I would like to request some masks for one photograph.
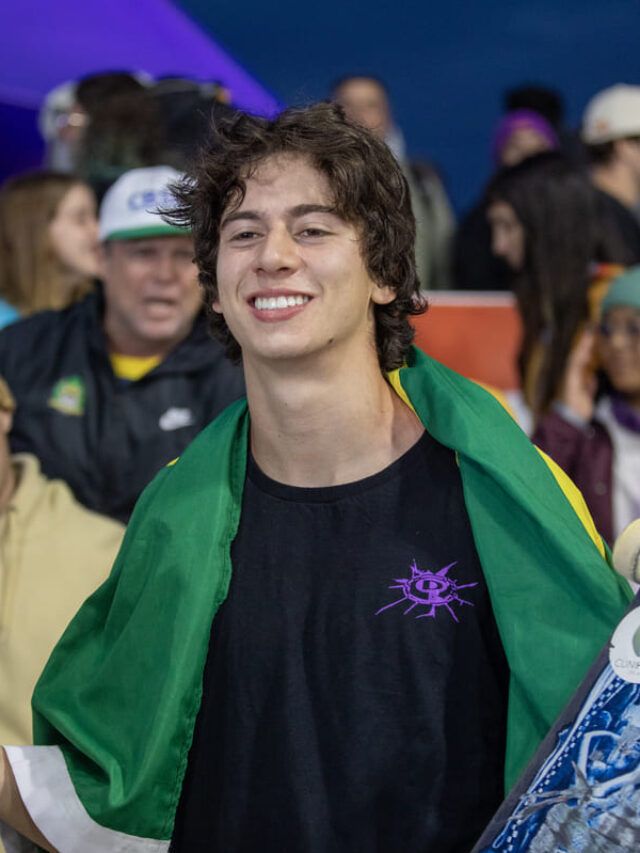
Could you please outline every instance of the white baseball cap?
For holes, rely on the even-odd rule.
[[[583,117],[582,138],[586,144],[599,144],[618,139],[640,136],[640,86],[618,84],[602,91],[593,97],[588,104]]]
[[[176,200],[169,188],[170,184],[180,181],[184,176],[170,166],[156,166],[130,170],[122,175],[109,189],[105,195],[101,205],[99,219],[99,241],[141,239],[147,237],[181,235],[189,233],[187,229],[166,222],[161,214],[171,211],[176,205]]]

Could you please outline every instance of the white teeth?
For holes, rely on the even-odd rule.
[[[275,310],[298,306],[302,305],[309,301],[309,297],[304,295],[288,296],[281,295],[277,297],[256,297],[254,301],[254,307],[258,310]]]

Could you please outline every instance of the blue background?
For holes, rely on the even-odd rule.
[[[638,48],[640,33],[640,0],[449,0],[444,3],[378,0],[325,0],[321,2],[233,0],[110,0],[108,7],[95,0],[23,0],[22,4],[5,5],[0,17],[0,175],[38,164],[42,146],[35,124],[35,109],[43,94],[58,82],[86,73],[123,66],[123,56],[137,58],[141,65],[153,55],[152,73],[181,73],[193,67],[195,53],[205,58],[206,48],[185,48],[185,38],[197,45],[199,33],[187,34],[193,21],[283,103],[301,104],[326,97],[331,81],[346,73],[374,73],[388,82],[398,124],[403,128],[411,154],[433,159],[443,173],[458,211],[470,205],[491,171],[490,144],[504,89],[527,81],[558,87],[566,97],[568,123],[575,126],[587,101],[596,91],[617,82],[640,83]],[[223,78],[229,63],[212,58],[209,78]],[[220,56],[212,46],[209,57]],[[191,20],[180,20],[182,12]]]
[[[527,81],[556,86],[565,94],[568,123],[576,125],[589,98],[598,90],[617,82],[640,83],[640,2],[636,0],[447,0],[443,2],[336,0],[308,3],[279,0],[274,4],[228,0],[181,0],[182,7],[285,103],[301,103],[325,97],[331,80],[351,71],[376,73],[389,84],[398,124],[404,129],[410,153],[431,157],[441,168],[458,209],[472,202],[489,173],[491,132],[500,113],[502,89]]]

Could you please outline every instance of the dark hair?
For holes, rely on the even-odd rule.
[[[525,232],[525,257],[523,270],[515,277],[514,288],[524,328],[524,333],[519,358],[519,366],[527,401],[536,414],[543,412],[557,395],[575,335],[588,316],[587,292],[590,281],[590,267],[593,261],[614,260],[601,225],[596,193],[583,172],[577,169],[561,154],[553,152],[531,157],[514,167],[498,173],[487,189],[487,204],[503,201],[512,207]],[[543,351],[539,374],[531,376],[537,369],[535,354],[541,346]]]
[[[347,119],[342,109],[334,104],[323,103],[301,109],[288,109],[272,120],[238,113],[219,122],[208,145],[202,152],[190,178],[177,187],[178,209],[169,217],[172,222],[190,227],[194,236],[196,260],[212,334],[225,344],[229,358],[240,359],[240,349],[221,315],[211,309],[218,292],[216,275],[220,222],[225,211],[242,203],[247,181],[263,161],[275,155],[289,155],[306,158],[329,181],[337,214],[359,229],[363,257],[369,274],[376,283],[393,288],[397,297],[388,305],[375,305],[376,343],[380,365],[385,372],[402,365],[414,336],[408,317],[424,312],[426,305],[419,297],[420,286],[415,267],[415,222],[411,207],[408,186],[397,162],[385,144],[368,131]]]
[[[541,115],[557,130],[561,129],[564,117],[564,103],[562,95],[556,90],[542,85],[528,83],[506,90],[503,97],[503,108],[506,113],[522,109],[529,109]]]
[[[121,174],[134,168],[157,165],[167,160],[163,153],[164,129],[160,112],[151,90],[130,74],[123,72],[111,72],[91,75],[83,79],[78,85],[76,93],[78,101],[88,114],[88,124],[79,146],[77,171],[93,188],[100,201],[107,189]]]
[[[584,146],[589,163],[596,165],[607,165],[614,159],[615,153],[614,141],[607,141],[607,142],[595,144],[585,144]]]

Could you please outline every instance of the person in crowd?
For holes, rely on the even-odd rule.
[[[40,108],[38,116],[38,127],[44,142],[45,148],[43,163],[46,168],[58,172],[75,173],[77,165],[77,153],[87,121],[87,115],[77,102],[75,93],[77,84],[75,81],[65,81],[47,93]]]
[[[551,409],[539,423],[532,440],[550,455],[572,478],[584,495],[599,530],[611,544],[631,521],[640,516],[640,266],[636,266],[614,279],[601,305],[601,319],[595,331],[587,330],[569,357],[561,393]],[[600,384],[594,371],[594,348],[601,373]]]
[[[144,75],[125,72],[107,72],[89,75],[79,80],[75,89],[76,112],[85,115],[85,122],[76,149],[76,170],[93,188],[100,202],[109,187],[120,175],[134,168],[160,164],[166,161],[164,148],[165,132],[160,111],[151,87],[151,79]]]
[[[579,132],[566,124],[564,97],[559,90],[537,83],[530,82],[521,84],[506,90],[503,95],[503,110],[505,114],[521,109],[530,110],[543,117],[550,125],[559,141],[559,148],[576,166],[584,168],[586,164],[584,146],[580,138]]]
[[[117,522],[87,510],[77,502],[66,484],[57,480],[48,480],[42,475],[37,458],[29,454],[10,454],[8,441],[15,405],[7,384],[0,378],[0,552],[0,676],[0,741],[4,743],[31,744],[31,695],[37,679],[58,639],[81,604],[107,576],[122,539],[124,528]]]
[[[49,171],[37,171],[6,180],[0,191],[0,295],[20,315],[29,315],[39,311],[63,309],[82,298],[93,289],[95,278],[98,274],[98,228],[95,197],[90,187],[77,177]]]
[[[640,202],[640,87],[619,84],[599,92],[588,104],[583,115],[582,138],[586,146],[590,168],[591,179],[598,192],[603,214],[623,239],[625,252],[624,257],[617,258],[620,264],[629,265],[640,263],[640,224],[637,213]]]
[[[494,134],[493,149],[494,160],[497,168],[514,166],[531,156],[547,151],[556,150],[559,146],[559,140],[553,128],[543,117],[531,110],[519,109],[506,114],[498,124]]]
[[[503,258],[494,254],[491,245],[491,230],[487,217],[486,187],[480,200],[462,219],[455,236],[453,246],[453,276],[456,289],[493,291],[510,289],[511,279],[509,268]],[[501,170],[515,166],[527,158],[543,152],[557,149],[559,144],[557,133],[549,121],[533,110],[520,108],[509,112],[501,118],[494,132],[492,147],[495,170],[492,181]]]
[[[197,851],[241,851],[468,850],[565,702],[625,608],[631,591],[604,560],[605,549],[574,487],[558,467],[545,460],[491,394],[413,349],[409,318],[424,309],[415,263],[415,226],[405,179],[387,145],[330,103],[265,119],[241,115],[219,125],[192,180],[183,183],[173,221],[191,226],[212,328],[232,358],[242,358],[248,398],[231,407],[198,436],[173,467],[165,467],[140,499],[110,579],[80,612],[47,666],[34,695],[37,747],[0,750],[0,817],[50,850]]]
[[[164,155],[172,166],[186,170],[197,155],[200,147],[207,140],[212,122],[232,112],[232,93],[219,82],[202,82],[179,77],[165,77],[157,80],[150,90],[161,116],[164,129]]]
[[[455,223],[453,211],[442,182],[434,166],[422,160],[410,160],[407,155],[404,138],[401,131],[394,122],[387,88],[382,81],[375,77],[366,75],[351,75],[340,78],[333,86],[331,98],[343,107],[348,116],[376,134],[387,143],[399,162],[409,187],[413,212],[416,218],[416,250],[418,273],[424,289],[446,289],[451,286],[450,267],[450,252]]]
[[[0,371],[10,384],[18,404],[11,439],[12,451],[36,454],[46,476],[64,480],[81,503],[98,512],[126,521],[140,492],[162,466],[180,454],[184,447],[218,412],[244,392],[242,371],[225,361],[222,347],[207,335],[190,234],[165,223],[155,211],[159,204],[171,205],[168,184],[179,176],[169,167],[153,167],[128,172],[112,187],[101,206],[99,231],[102,287],[64,311],[39,313],[0,332]]]
[[[488,218],[491,227],[493,252],[508,264],[523,326],[523,337],[519,357],[524,399],[535,422],[544,414],[559,392],[569,353],[582,326],[590,317],[589,289],[608,272],[597,264],[613,263],[619,255],[619,235],[605,230],[599,216],[598,199],[586,176],[560,153],[552,152],[528,159],[512,169],[499,174],[487,190]],[[597,302],[597,287],[592,294]]]

